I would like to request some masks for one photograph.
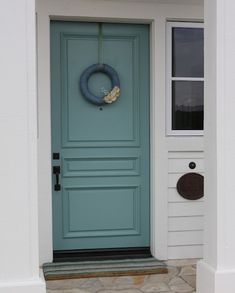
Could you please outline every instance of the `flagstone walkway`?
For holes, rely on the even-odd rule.
[[[109,277],[99,278],[79,279],[55,281],[47,281],[47,293],[123,293],[153,293],[157,292],[172,293],[185,293],[189,292],[196,293],[196,264],[197,260],[193,259],[194,260],[172,260],[166,262],[169,271],[168,274],[162,274],[142,276]]]

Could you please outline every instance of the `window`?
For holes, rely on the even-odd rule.
[[[167,26],[167,102],[166,106],[167,110],[167,135],[203,135],[204,99],[204,35],[203,24],[199,23],[169,22]]]

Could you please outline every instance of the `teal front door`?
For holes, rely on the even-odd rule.
[[[51,98],[52,120],[52,138],[53,214],[53,232],[54,250],[99,249],[149,247],[150,243],[149,159],[149,25],[123,24],[96,23],[51,21]],[[114,103],[97,106],[85,99],[80,90],[79,83],[82,72],[89,66],[99,62],[107,64],[114,68],[119,76],[121,93],[118,99]],[[111,89],[110,79],[104,73],[95,73],[89,80],[89,87],[91,92],[98,96],[102,96]]]

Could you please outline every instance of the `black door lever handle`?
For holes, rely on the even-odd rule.
[[[60,168],[60,166],[53,166],[53,174],[55,174],[56,178],[56,184],[54,185],[54,189],[55,191],[59,191],[61,190],[61,186],[59,182]]]

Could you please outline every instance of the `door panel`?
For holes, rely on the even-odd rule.
[[[102,46],[103,62],[113,67],[119,75],[121,87],[121,94],[117,101],[109,105],[97,106],[90,103],[82,96],[79,87],[79,80],[83,70],[92,64],[98,63],[98,45],[99,25],[95,23],[63,22],[52,21],[51,26],[51,71],[52,107],[52,152],[60,152],[60,160],[53,160],[53,166],[61,165],[61,191],[53,191],[53,226],[54,250],[84,249],[132,247],[149,247],[149,41],[148,25],[116,24],[103,23],[102,28],[103,39]],[[89,81],[89,87],[94,94],[104,96],[103,92],[111,89],[110,80],[103,74],[94,74]],[[56,180],[53,176],[53,189]]]
[[[64,213],[65,217],[64,228],[65,232],[63,237],[86,237],[107,236],[138,235],[139,231],[139,215],[138,211],[139,207],[139,189],[135,186],[126,186],[122,187],[118,186],[100,187],[90,187],[71,189],[67,189],[64,194],[63,201]]]
[[[96,107],[84,99],[77,99],[78,83],[78,79],[81,75],[83,70],[93,63],[97,63],[98,56],[94,57],[94,52],[98,51],[98,48],[94,50],[94,40],[90,41],[90,39],[84,41],[85,45],[81,46],[81,36],[71,38],[68,34],[64,35],[61,40],[62,54],[62,66],[63,70],[62,77],[64,81],[64,95],[65,99],[62,102],[62,107],[66,110],[62,112],[62,133],[63,147],[83,147],[106,146],[139,146],[139,128],[138,109],[139,103],[138,86],[136,89],[132,86],[134,82],[137,82],[139,50],[136,45],[137,41],[131,36],[126,35],[126,38],[116,36],[117,40],[113,39],[114,30],[111,35],[106,35],[103,44],[103,50],[104,62],[114,67],[119,74],[119,78],[123,81],[121,91],[126,94],[119,99],[118,103],[114,103],[111,107]],[[110,85],[107,85],[107,81],[103,84],[102,74],[99,74],[99,80],[97,80],[97,73],[90,85],[95,94],[102,94],[102,88],[109,89]],[[84,56],[84,49],[87,58],[81,58],[87,61],[81,63],[81,59],[75,56]],[[103,32],[105,36],[105,25],[103,25]],[[77,109],[83,109],[78,115]],[[92,117],[92,123],[89,115],[86,114],[89,113]],[[123,116],[120,122],[120,112]],[[91,51],[86,49],[91,47]],[[98,88],[100,92],[94,90]]]

